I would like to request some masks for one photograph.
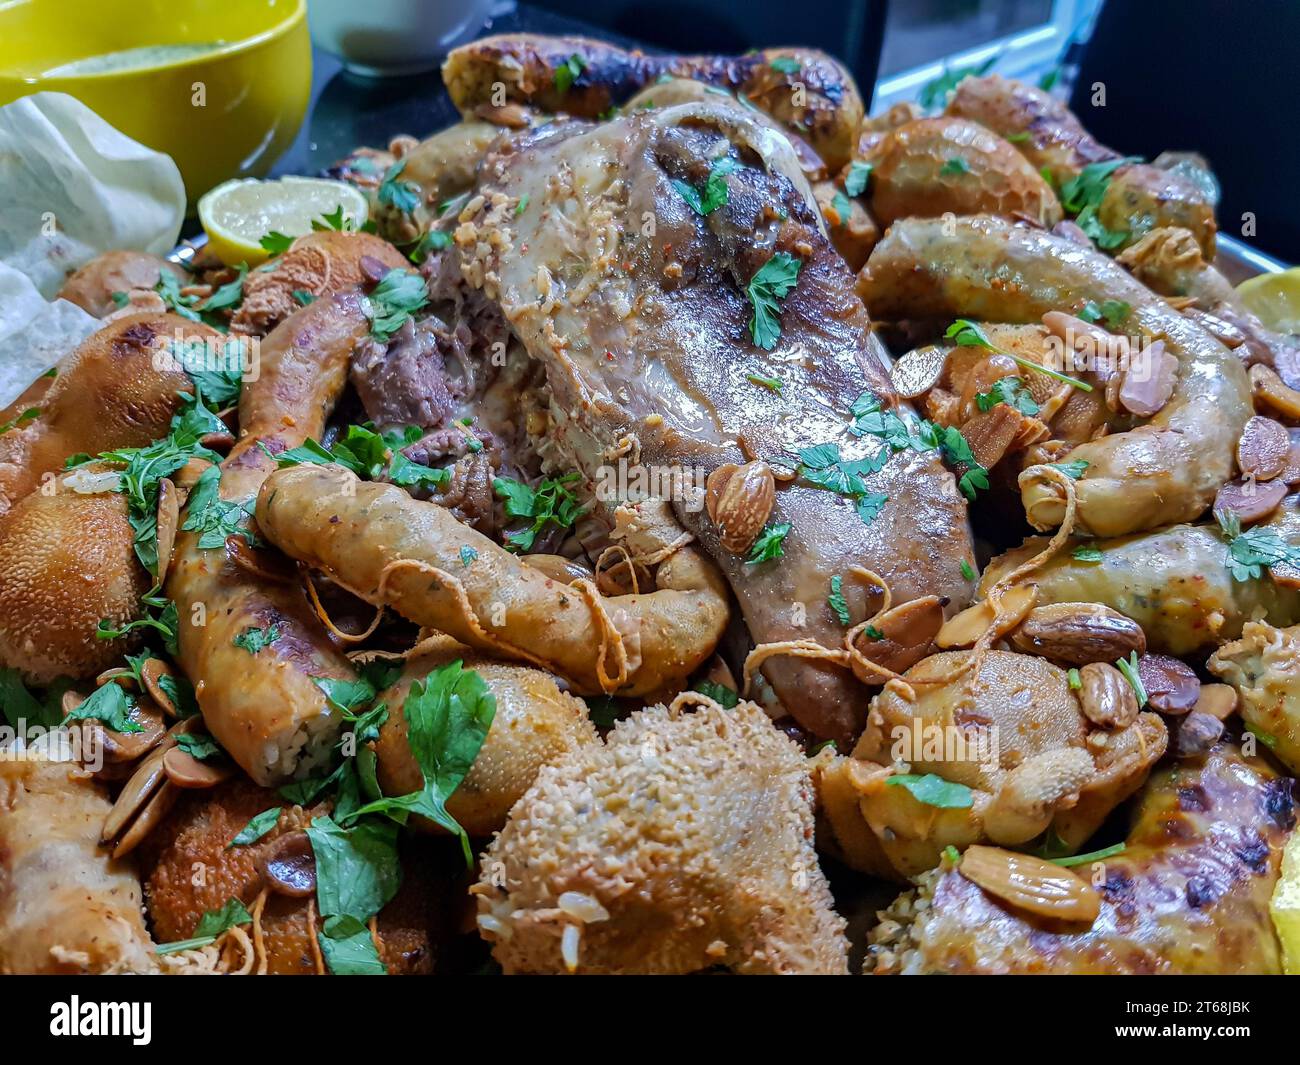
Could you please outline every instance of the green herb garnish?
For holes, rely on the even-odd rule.
[[[748,325],[754,343],[765,350],[772,350],[781,334],[779,301],[787,297],[796,285],[802,261],[784,252],[777,252],[756,272],[746,288],[746,293],[753,308],[753,314]]]

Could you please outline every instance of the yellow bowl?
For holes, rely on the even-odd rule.
[[[208,189],[230,178],[263,175],[292,141],[300,127],[310,95],[311,59],[305,0],[0,0],[0,105],[41,90],[63,92],[77,98],[126,135],[173,158],[180,169],[191,205]],[[125,52],[131,65],[103,70],[98,57]],[[135,50],[160,49],[147,57]]]

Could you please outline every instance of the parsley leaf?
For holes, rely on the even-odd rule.
[[[886,786],[903,786],[920,802],[938,808],[970,808],[973,804],[973,794],[970,788],[962,784],[953,782],[934,774],[906,774],[888,776],[885,781]]]
[[[802,261],[784,252],[777,252],[757,271],[747,286],[746,292],[753,308],[753,314],[748,324],[754,343],[765,350],[772,350],[780,336],[780,306],[778,301],[786,298],[796,285]]]
[[[407,160],[402,159],[397,161],[388,168],[377,190],[377,200],[380,205],[391,207],[402,214],[411,215],[419,205],[419,189],[415,184],[398,180],[405,168]]]
[[[408,744],[425,780],[421,790],[404,796],[378,799],[359,810],[358,815],[378,811],[404,820],[407,813],[420,814],[460,837],[466,864],[473,862],[468,837],[458,822],[446,811],[445,804],[471,768],[488,733],[496,712],[496,698],[477,671],[465,670],[461,660],[437,668],[412,685],[404,701],[403,712],[408,724]]]
[[[971,172],[971,168],[964,158],[956,156],[948,158],[939,171],[939,176],[947,176],[967,174]]]
[[[1059,470],[1067,476],[1074,480],[1080,479],[1085,473],[1090,464],[1085,460],[1073,460],[1059,463],[1050,463],[1047,465]]]
[[[495,478],[492,483],[496,495],[505,501],[505,513],[508,518],[528,519],[531,523],[527,528],[507,535],[505,545],[509,550],[527,551],[533,547],[537,535],[549,522],[562,529],[569,529],[586,508],[566,486],[579,480],[578,473],[570,473],[556,479],[545,479],[535,489],[511,478]]]
[[[246,628],[232,640],[233,645],[242,648],[252,655],[256,655],[259,651],[275,642],[281,635],[280,630],[274,624],[264,628],[250,626]]]
[[[252,916],[240,900],[232,897],[221,909],[205,912],[201,917],[196,927],[194,936],[190,939],[158,945],[155,949],[157,954],[167,954],[199,948],[213,943],[223,933],[233,926],[252,923]]]
[[[763,530],[754,542],[746,559],[746,564],[757,564],[784,557],[782,544],[791,527],[790,523],[779,523],[769,525]]]
[[[1072,551],[1072,556],[1075,560],[1083,562],[1092,563],[1100,562],[1103,556],[1101,551],[1097,546],[1084,544],[1077,547]]]
[[[1097,217],[1097,212],[1106,194],[1115,170],[1122,166],[1141,161],[1140,157],[1130,156],[1085,165],[1079,173],[1061,186],[1060,199],[1065,210],[1074,215],[1076,222],[1086,235],[1106,251],[1118,248],[1130,239],[1131,234],[1125,231],[1113,231],[1104,226]]]
[[[467,545],[461,548],[459,554],[463,566],[467,567],[477,560],[478,554],[477,550]]]
[[[697,187],[679,179],[673,179],[672,184],[682,198],[698,215],[706,216],[727,203],[729,198],[729,192],[725,176],[734,172],[740,168],[739,161],[729,156],[723,156],[713,162],[708,176],[703,186]]]
[[[1260,578],[1264,568],[1280,565],[1300,566],[1300,549],[1284,540],[1275,529],[1267,526],[1256,526],[1242,532],[1238,515],[1230,510],[1215,510],[1215,516],[1228,547],[1227,563],[1234,580],[1241,582]]]
[[[725,709],[732,709],[736,707],[740,698],[737,691],[723,684],[704,679],[698,682],[693,686],[693,690],[715,701]]]
[[[237,846],[246,846],[257,842],[275,828],[283,808],[277,805],[254,816],[240,832],[231,840],[226,849],[230,849]]]
[[[850,163],[848,172],[845,177],[844,187],[847,195],[854,198],[861,196],[867,187],[873,168],[872,164],[856,160]]]
[[[977,573],[967,560],[962,559],[960,563],[960,571],[964,579],[968,581],[974,581],[979,577]]]
[[[177,744],[184,752],[197,760],[202,761],[224,753],[222,749],[209,735],[190,733],[181,733],[176,736]]]
[[[801,69],[801,65],[798,60],[791,57],[777,57],[769,60],[769,66],[778,72],[790,75],[796,75],[800,73]]]
[[[382,342],[388,341],[413,315],[428,303],[427,282],[418,274],[395,268],[388,272],[369,294],[365,301],[366,313],[371,322],[371,337]]]
[[[331,230],[336,231],[352,231],[355,226],[350,216],[345,216],[341,204],[338,204],[333,212],[322,214],[319,218],[311,220],[311,227],[313,231]]]
[[[219,492],[221,469],[215,465],[204,470],[191,492],[186,510],[186,518],[181,526],[182,530],[200,532],[197,547],[204,550],[223,548],[229,536],[240,535],[252,546],[257,539],[246,523],[252,518],[255,503],[251,499],[238,503],[220,499]]]
[[[296,238],[278,231],[272,230],[260,238],[259,245],[272,256],[280,255],[288,251]]]
[[[574,52],[555,69],[554,84],[557,92],[565,95],[578,79],[586,67],[586,60],[580,55]]]
[[[970,346],[981,347],[1007,356],[1024,368],[1066,383],[1087,392],[1093,391],[1093,387],[1086,382],[1058,372],[992,343],[979,325],[967,319],[958,319],[954,321],[944,333],[944,338],[952,340],[959,346]]]
[[[920,106],[927,111],[943,106],[962,80],[969,76],[980,76],[988,72],[1001,56],[994,54],[981,64],[976,66],[945,69],[940,75],[923,85],[918,95]]]
[[[408,257],[413,263],[420,264],[427,260],[431,254],[444,251],[451,247],[452,241],[451,235],[443,230],[434,230],[430,229],[423,234],[409,253]]]
[[[1012,376],[996,380],[988,393],[978,393],[975,398],[979,411],[987,411],[999,404],[1004,404],[1031,418],[1039,413],[1040,408],[1020,378]]]
[[[847,603],[842,591],[842,576],[837,574],[830,578],[830,592],[827,598],[827,602],[841,624],[846,625],[850,624],[850,615]]]
[[[62,723],[66,725],[69,721],[94,719],[103,722],[106,727],[120,733],[138,733],[145,729],[131,718],[131,713],[135,706],[134,700],[120,684],[110,682],[100,686],[83,702],[66,715]]]
[[[1086,322],[1093,323],[1103,320],[1112,327],[1117,327],[1128,317],[1132,309],[1130,304],[1125,301],[1110,299],[1106,299],[1099,305],[1093,301],[1088,301],[1079,311],[1077,316]]]

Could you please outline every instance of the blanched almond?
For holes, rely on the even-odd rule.
[[[1008,405],[1000,403],[986,411],[978,414],[962,425],[962,432],[969,444],[977,462],[987,470],[993,468],[1004,456],[1021,431],[1024,416]]]
[[[929,595],[893,607],[874,622],[874,628],[883,635],[877,640],[864,633],[858,637],[857,648],[868,659],[896,673],[901,673],[929,654],[935,637],[944,623],[942,602],[937,596]],[[854,672],[865,684],[881,684],[885,679],[854,662]]]
[[[1036,602],[1038,590],[1036,585],[1019,585],[1001,594],[1000,608],[996,613],[990,601],[986,599],[962,611],[946,621],[936,636],[935,642],[940,649],[969,648],[996,623],[998,635],[1009,631],[1021,624]]]
[[[1208,714],[1222,721],[1227,719],[1236,711],[1238,704],[1238,694],[1235,688],[1226,684],[1209,683],[1201,685],[1200,692],[1194,708],[1196,712]]]
[[[1249,374],[1252,386],[1252,393],[1258,407],[1263,406],[1293,420],[1300,419],[1300,393],[1284,384],[1278,374],[1271,368],[1262,364],[1257,364],[1250,367]]]
[[[1270,418],[1255,416],[1247,421],[1237,445],[1238,465],[1243,475],[1261,481],[1271,480],[1279,476],[1285,468],[1290,457],[1291,443],[1287,429],[1280,423]]]
[[[958,869],[960,874],[994,897],[1023,912],[1050,919],[1091,924],[1100,914],[1101,898],[1094,888],[1069,869],[1032,856],[983,845],[972,845],[963,853]]]
[[[1287,484],[1279,479],[1262,483],[1250,481],[1229,483],[1218,489],[1213,506],[1214,511],[1233,511],[1243,527],[1258,522],[1270,516],[1282,502],[1287,493]]]
[[[775,500],[775,481],[772,471],[766,462],[755,460],[740,466],[727,464],[714,471],[706,482],[706,510],[718,529],[721,546],[732,553],[741,554],[747,551],[766,524]]]
[[[1151,417],[1161,411],[1172,395],[1178,379],[1178,360],[1165,350],[1163,341],[1156,341],[1132,357],[1129,366],[1123,373],[1118,395],[1118,403],[1136,417]]]

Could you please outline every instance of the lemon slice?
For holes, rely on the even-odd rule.
[[[1289,975],[1300,975],[1300,833],[1293,833],[1284,851],[1280,875],[1270,902],[1270,912],[1283,952],[1284,970]]]
[[[1300,268],[1293,268],[1282,272],[1262,274],[1244,281],[1237,287],[1237,291],[1246,307],[1260,318],[1264,325],[1273,330],[1284,333],[1300,333]]]
[[[209,248],[223,263],[233,266],[244,262],[253,267],[271,256],[259,242],[267,234],[276,232],[293,238],[311,233],[313,220],[323,226],[322,217],[342,208],[344,217],[350,220],[350,228],[359,228],[368,218],[368,206],[364,195],[351,185],[333,180],[290,176],[277,180],[239,179],[226,182],[212,189],[199,200],[198,213],[200,221],[209,238]]]

